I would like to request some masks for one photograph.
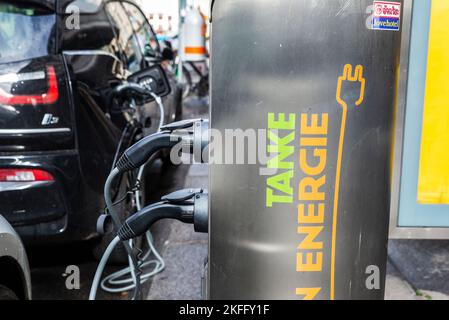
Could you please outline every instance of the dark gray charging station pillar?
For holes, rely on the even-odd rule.
[[[211,128],[222,133],[223,153],[229,149],[229,141],[225,141],[225,129],[242,129],[251,143],[245,147],[245,164],[234,164],[224,155],[211,158],[210,181],[210,255],[208,279],[208,298],[213,299],[383,299],[387,251],[390,184],[396,92],[399,67],[401,11],[401,2],[354,0],[215,0],[212,18]],[[269,152],[270,160],[266,162],[260,155],[256,164],[248,160],[254,156],[252,129],[259,134],[257,145]]]

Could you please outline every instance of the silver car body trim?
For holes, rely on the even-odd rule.
[[[71,128],[48,128],[42,129],[44,128],[40,129],[0,129],[0,135],[21,134],[32,134],[51,133],[66,133],[71,132]]]
[[[63,51],[63,54],[66,55],[70,56],[89,55],[102,55],[111,57],[118,62],[121,63],[121,61],[118,57],[113,54],[106,51],[100,50],[66,50],[68,51]]]
[[[44,181],[21,182],[17,182],[13,181],[14,182],[0,182],[0,193],[2,192],[15,191],[20,191],[27,190],[32,188],[41,187],[47,186],[52,184],[52,182]]]

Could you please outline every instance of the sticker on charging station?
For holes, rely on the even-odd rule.
[[[401,3],[396,2],[374,1],[373,8],[374,12],[373,13],[373,20],[372,29],[377,30],[381,30],[398,31],[400,30],[401,8]]]

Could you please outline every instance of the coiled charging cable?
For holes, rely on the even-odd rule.
[[[148,251],[143,256],[138,257],[139,269],[144,270],[153,265],[153,268],[149,271],[145,272],[143,271],[140,277],[142,285],[154,276],[165,269],[165,262],[154,246],[154,240],[151,231],[146,231],[145,237],[148,247]],[[134,269],[131,263],[130,266],[113,273],[103,279],[100,284],[102,290],[111,293],[119,293],[128,291],[135,288],[135,277],[133,274]],[[136,206],[138,211],[142,210],[141,195],[141,191],[138,187],[135,191]],[[145,170],[145,166],[143,166],[139,169],[138,180],[143,179],[143,175]],[[149,260],[152,255],[154,255],[155,259]],[[151,159],[148,164],[152,162]]]
[[[95,274],[90,293],[89,300],[95,300],[99,284],[103,291],[111,293],[117,293],[126,292],[135,289],[138,282],[141,285],[165,269],[165,262],[155,247],[151,231],[147,231],[145,235],[145,239],[148,245],[148,251],[142,256],[138,257],[137,263],[140,270],[143,270],[154,264],[152,271],[143,272],[139,275],[140,281],[137,280],[134,264],[130,256],[128,258],[129,266],[113,273],[101,280],[101,276],[106,266],[110,256],[117,245],[121,242],[118,237],[114,238],[109,245],[103,255]],[[160,115],[160,119],[158,129],[159,133],[164,124],[165,112],[161,97],[151,92],[149,92],[159,107]],[[136,206],[138,211],[142,209],[141,196],[141,191],[138,187],[135,191],[135,196]],[[147,164],[152,163],[154,159],[150,159],[146,164],[142,165],[139,169],[137,180],[142,181]],[[133,248],[132,240],[129,240],[129,246]],[[149,260],[153,253],[156,259]]]

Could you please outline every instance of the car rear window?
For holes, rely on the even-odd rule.
[[[27,5],[2,3],[0,7],[0,63],[24,60],[43,56],[55,53],[55,30],[56,18],[55,14],[43,8]]]

